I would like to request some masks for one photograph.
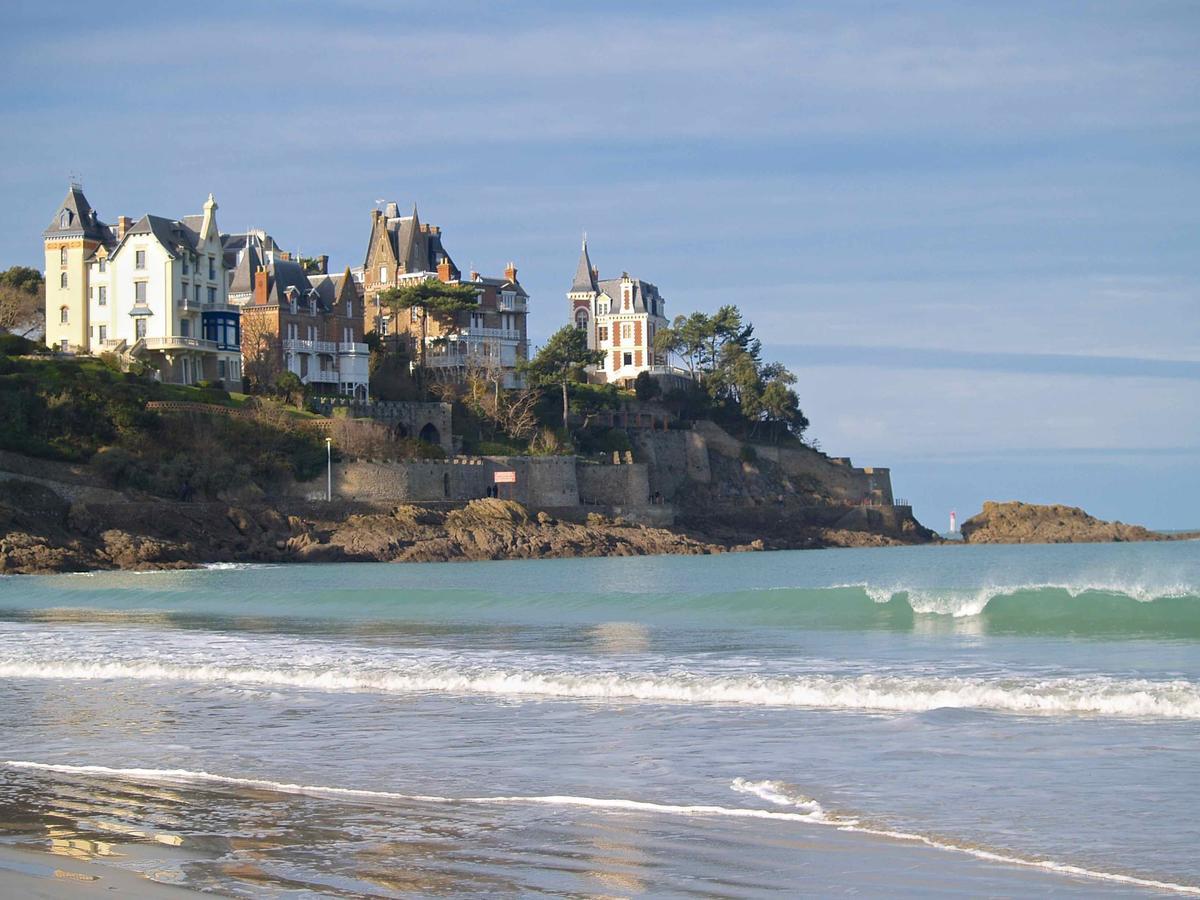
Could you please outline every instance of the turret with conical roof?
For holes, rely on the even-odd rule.
[[[588,253],[586,236],[582,242],[581,253],[571,288],[569,293],[597,292],[596,277]]]

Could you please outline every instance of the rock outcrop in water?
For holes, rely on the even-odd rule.
[[[986,501],[981,512],[961,525],[961,534],[967,543],[1061,543],[1158,541],[1192,537],[1197,535],[1168,535],[1135,525],[1099,520],[1079,508],[1060,505],[1041,505],[1018,502],[1004,502]]]
[[[875,546],[913,542],[904,530],[850,530],[841,527],[797,526],[764,542],[758,535],[731,528],[707,533],[648,527],[592,514],[581,523],[556,519],[510,501],[484,498],[450,510],[403,504],[387,509],[346,502],[296,504],[293,509],[262,504],[180,503],[144,498],[97,502],[95,498],[70,501],[46,486],[28,480],[0,480],[0,573],[37,573],[86,570],[186,568],[205,563],[241,562],[443,561],[721,553],[729,551],[847,546]]]

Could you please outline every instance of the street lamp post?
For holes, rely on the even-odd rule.
[[[331,446],[331,438],[326,437],[327,451],[327,502],[331,502],[332,498],[332,469]]]

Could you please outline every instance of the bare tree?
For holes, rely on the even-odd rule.
[[[8,284],[0,284],[0,329],[20,336],[26,337],[44,327],[44,286],[38,286],[36,293]]]
[[[266,316],[254,314],[246,315],[246,309],[241,317],[243,364],[243,370],[253,389],[260,392],[267,392],[274,387],[283,370],[282,345],[279,336]]]

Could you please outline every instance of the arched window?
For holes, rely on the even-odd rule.
[[[70,221],[70,213],[65,210],[61,212],[60,221],[60,228],[65,229],[69,227]]]
[[[60,287],[64,289],[68,287],[68,275],[66,272],[62,272],[60,276]]]
[[[60,250],[60,265],[66,266],[68,262],[68,256],[66,247],[62,247]]]
[[[69,308],[65,306],[60,308],[60,324],[69,324]]]
[[[587,310],[581,308],[576,311],[575,318],[575,324],[577,329],[582,330],[586,330],[588,326],[588,314]]]

